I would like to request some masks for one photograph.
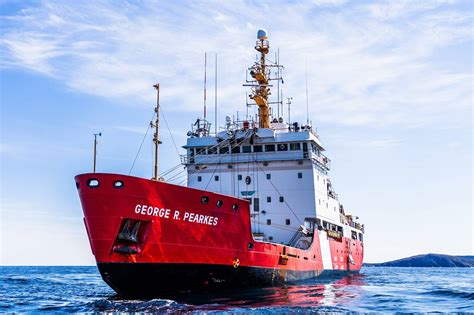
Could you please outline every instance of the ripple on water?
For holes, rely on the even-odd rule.
[[[245,313],[253,310],[264,314],[295,312],[398,312],[428,312],[432,311],[449,312],[474,312],[474,269],[464,268],[364,268],[361,274],[346,277],[324,279],[302,284],[275,288],[243,289],[197,294],[188,293],[166,299],[138,300],[128,300],[116,295],[102,280],[96,267],[0,267],[0,312],[139,312],[171,312],[226,312]]]

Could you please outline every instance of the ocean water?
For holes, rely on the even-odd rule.
[[[283,287],[226,291],[203,294],[186,294],[170,299],[130,300],[120,297],[102,281],[96,267],[0,267],[0,312],[130,312],[209,313],[218,312],[247,313],[251,311],[264,314],[298,312],[474,312],[474,268],[393,268],[367,267],[362,269],[360,274],[314,281],[308,283]]]

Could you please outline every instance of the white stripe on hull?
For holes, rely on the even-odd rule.
[[[324,231],[319,230],[319,236],[321,252],[323,267],[324,270],[332,270],[333,268],[331,256],[330,247],[329,241],[327,237],[327,233]]]

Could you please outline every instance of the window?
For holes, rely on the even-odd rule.
[[[123,182],[119,180],[116,180],[114,183],[114,187],[117,188],[122,188],[123,186]]]
[[[326,208],[328,208],[328,203],[326,203]]]
[[[269,236],[268,240],[269,238],[269,241],[271,241],[273,240],[273,236]]]
[[[297,177],[298,175],[298,179],[301,179],[303,174],[300,172],[299,171]]]
[[[242,153],[251,153],[251,146],[242,146]]]
[[[290,219],[286,219],[285,222],[286,225],[290,225]]]
[[[284,202],[284,197],[282,196],[279,197],[279,202]]]
[[[270,203],[271,201],[271,197],[268,196],[267,199],[267,203]]]
[[[278,144],[278,151],[288,151],[288,144]]]
[[[254,198],[254,212],[259,212],[259,198]]]
[[[262,145],[254,145],[253,147],[253,151],[256,152],[263,152],[263,148]]]
[[[242,180],[242,175],[238,175],[238,179],[239,181]]]
[[[321,200],[319,198],[319,205],[321,205]]]
[[[216,154],[217,152],[217,148],[215,147],[209,147],[208,150],[208,154]]]
[[[232,169],[234,167],[230,164],[228,164],[227,167],[228,169]]]
[[[99,181],[97,179],[91,178],[93,179],[88,179],[87,184],[90,187],[98,187],[99,185]]]
[[[201,182],[202,180],[202,176],[198,176],[197,179],[198,182]]]
[[[317,179],[319,182],[319,175],[317,175]]]
[[[229,153],[229,147],[223,147],[219,148],[219,154],[225,154]]]
[[[240,146],[235,146],[237,147],[233,147],[231,152],[234,154],[239,153],[240,153]]]
[[[202,196],[201,199],[201,203],[203,204],[207,204],[209,201],[209,197],[205,196]]]
[[[357,234],[359,235],[359,240],[362,241],[363,241],[363,234],[361,233]]]
[[[271,144],[273,145],[265,145],[265,152],[274,152],[275,150],[275,145]]]
[[[204,148],[196,148],[196,154],[206,154],[206,149]]]
[[[351,237],[353,240],[357,240],[357,233],[355,231],[351,231]]]
[[[267,225],[271,225],[271,219],[267,219]]]
[[[299,150],[301,150],[301,146],[300,143],[290,143],[290,150],[294,151]]]
[[[217,176],[214,176],[214,180],[217,181],[219,181],[219,176],[215,175]]]
[[[266,174],[266,179],[270,180],[271,178],[271,174]]]

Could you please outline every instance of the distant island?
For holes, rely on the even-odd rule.
[[[431,254],[426,254],[413,256],[392,261],[380,263],[364,263],[364,266],[373,267],[474,267],[474,256],[457,256],[438,254]]]

